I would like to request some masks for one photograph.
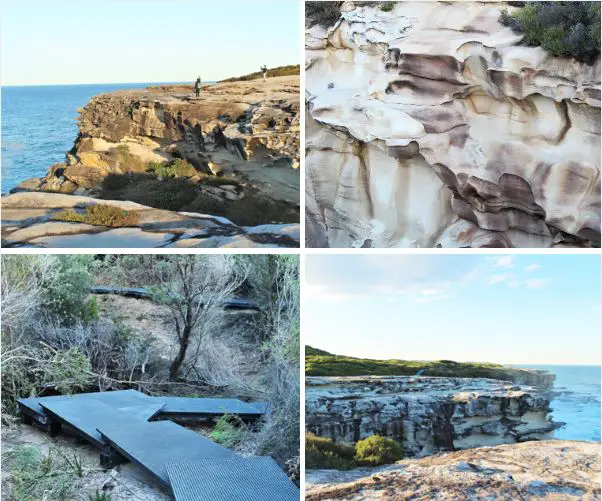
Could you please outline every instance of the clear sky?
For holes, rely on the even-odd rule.
[[[2,84],[7,85],[34,85],[53,84],[193,81],[199,74],[203,80],[212,81],[257,71],[263,63],[269,67],[299,63],[301,2],[296,0],[24,0],[3,0],[2,5]]]
[[[303,327],[306,344],[337,354],[366,358],[387,359],[391,358],[425,360],[449,359],[457,361],[484,361],[511,364],[599,364],[601,348],[600,275],[600,255],[587,255],[307,255],[306,260]]]

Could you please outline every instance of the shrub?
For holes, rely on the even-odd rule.
[[[98,318],[98,306],[95,298],[89,296],[89,289],[92,282],[92,278],[88,271],[92,256],[82,255],[59,255],[56,264],[48,275],[42,285],[41,304],[41,309],[65,325],[73,325],[79,322],[86,324]]]
[[[230,415],[224,415],[220,417],[210,435],[213,440],[222,445],[229,448],[234,448],[244,440],[246,432],[246,427],[243,421],[239,417]]]
[[[375,466],[393,463],[402,458],[403,452],[401,446],[397,441],[376,435],[373,435],[357,442],[355,447],[356,451],[355,459],[360,464]]]
[[[503,11],[500,18],[501,23],[509,27],[515,32],[524,34],[523,43],[530,46],[540,46],[555,56],[571,57],[589,64],[593,64],[600,53],[600,34],[601,12],[600,2],[565,1],[561,2],[529,2],[512,14]]]
[[[93,225],[117,227],[135,226],[139,220],[139,213],[135,211],[122,210],[118,207],[105,204],[96,204],[87,206],[84,214],[79,213],[72,209],[65,210],[56,214],[53,219],[68,222],[79,222]]]
[[[394,1],[389,1],[381,3],[380,8],[381,11],[388,12],[392,11],[395,6],[396,2]]]
[[[308,26],[312,26],[316,24],[327,28],[335,24],[340,17],[340,2],[330,1],[311,1],[305,3],[306,22]]]
[[[355,450],[353,446],[344,445],[323,437],[319,437],[311,433],[307,433],[305,445],[305,466],[309,469],[329,469],[346,470],[351,469],[357,466],[354,460]]]
[[[171,177],[191,177],[198,174],[198,171],[187,161],[183,159],[177,159],[170,163],[151,163],[147,164],[147,170],[156,176],[164,178]]]

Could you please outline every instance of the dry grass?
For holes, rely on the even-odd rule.
[[[82,214],[72,209],[65,210],[60,212],[53,217],[53,220],[69,222],[79,222],[94,225],[116,227],[123,227],[136,226],[139,221],[139,216],[138,212],[124,210],[110,205],[102,204],[95,204],[86,207],[86,212]]]

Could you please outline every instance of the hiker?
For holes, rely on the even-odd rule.
[[[196,97],[198,97],[200,96],[201,84],[201,76],[197,77],[194,87]]]
[[[266,66],[264,64],[261,68],[262,74],[263,72],[263,77],[265,83],[267,80],[267,72],[268,70]]]

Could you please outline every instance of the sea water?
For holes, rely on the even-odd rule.
[[[545,365],[521,365],[517,367],[541,369],[554,373],[556,377],[553,389],[553,398],[550,405],[552,412],[551,416],[554,421],[567,423],[555,432],[555,439],[573,440],[600,441],[601,413],[600,405],[601,387],[601,366]]]
[[[25,180],[34,177],[44,177],[51,165],[65,160],[65,153],[72,148],[78,132],[76,119],[78,115],[77,109],[84,106],[95,95],[118,90],[147,87],[159,83],[121,83],[119,84],[100,84],[45,86],[7,86],[2,88],[2,117],[1,121],[2,139],[2,150],[1,154],[2,168],[1,191],[5,193]]]

